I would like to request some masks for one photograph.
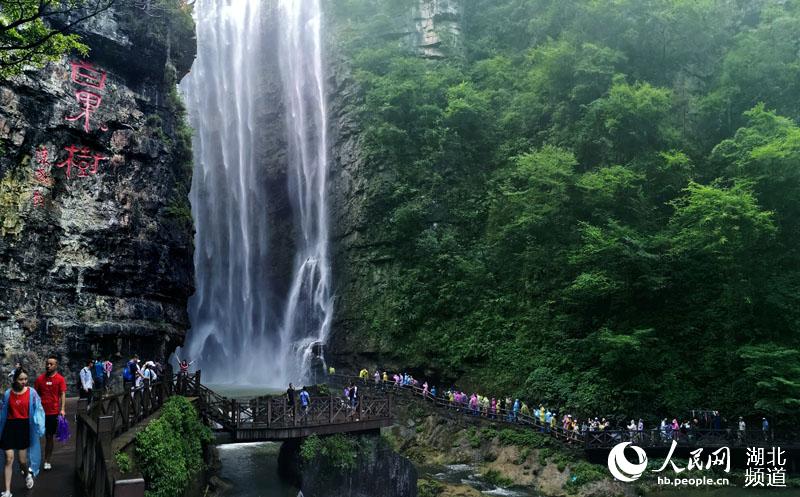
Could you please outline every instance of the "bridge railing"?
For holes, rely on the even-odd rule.
[[[729,447],[746,447],[791,446],[797,445],[798,437],[791,433],[778,433],[760,430],[715,429],[690,429],[685,431],[657,428],[640,431],[632,430],[614,430],[588,431],[584,433],[585,439],[585,445],[587,449],[608,449],[622,442],[630,442],[635,445],[643,447],[669,447],[674,440],[678,446]]]
[[[114,438],[119,437],[144,419],[156,412],[173,392],[172,381],[157,381],[151,385],[133,389],[119,394],[95,398],[89,410],[87,398],[78,401],[75,432],[76,442],[76,475],[86,497],[144,497],[145,480],[139,475],[129,478],[121,478],[121,474],[117,471],[111,447]]]
[[[229,432],[248,429],[275,429],[340,424],[379,419],[391,419],[392,405],[391,396],[384,393],[366,394],[354,405],[335,395],[320,396],[312,395],[305,410],[300,404],[298,397],[291,406],[286,395],[263,396],[244,401],[223,397],[201,384],[201,373],[198,371],[191,375],[178,375],[175,379],[175,391],[182,395],[193,396],[200,399],[199,406],[201,414]]]
[[[247,405],[239,404],[237,412],[239,417],[236,421],[237,427],[241,429],[252,428],[286,428],[302,426],[315,426],[347,423],[378,419],[391,419],[391,397],[386,395],[367,395],[362,397],[353,405],[344,399],[332,395],[311,397],[307,407],[303,408],[297,401],[292,406],[285,395],[271,397],[260,397],[251,399]]]
[[[565,429],[557,423],[555,427],[529,414],[524,414],[520,411],[515,412],[511,409],[502,409],[498,407],[492,411],[490,407],[478,407],[474,409],[466,402],[451,402],[446,398],[439,396],[434,397],[431,393],[418,386],[409,385],[405,386],[398,386],[392,381],[386,381],[380,380],[376,383],[373,378],[365,379],[355,376],[339,374],[327,375],[327,383],[343,388],[351,384],[357,385],[361,388],[395,393],[399,396],[403,396],[424,401],[437,408],[447,410],[458,415],[479,417],[497,423],[505,424],[511,426],[526,426],[551,435],[560,440],[570,443],[581,442],[582,438],[580,433]]]

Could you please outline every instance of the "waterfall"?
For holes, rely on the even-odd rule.
[[[332,318],[332,310],[326,198],[328,151],[321,37],[321,10],[319,0],[197,0],[194,7],[199,51],[191,71],[180,84],[194,131],[194,172],[190,196],[195,227],[195,255],[196,291],[189,303],[191,327],[179,356],[195,360],[210,382],[284,385],[289,381],[303,381],[328,334]],[[266,207],[271,202],[266,158],[257,153],[263,141],[277,138],[266,135],[261,123],[265,107],[285,115],[285,128],[280,139],[286,143],[286,181],[284,193],[291,210],[293,233],[269,233],[270,221]],[[291,280],[278,285],[270,281],[276,241],[294,254]],[[282,101],[264,98],[267,74],[280,72]],[[276,33],[268,33],[266,17],[277,14]],[[266,54],[278,51],[277,61],[268,66]]]

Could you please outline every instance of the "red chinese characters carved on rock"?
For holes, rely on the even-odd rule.
[[[53,181],[51,176],[50,176],[48,171],[42,167],[38,167],[34,172],[35,180],[39,183],[46,186],[52,186]]]
[[[69,180],[71,176],[71,171],[73,167],[78,168],[78,177],[86,177],[90,174],[92,175],[97,174],[99,166],[99,161],[109,159],[99,153],[94,153],[87,147],[79,147],[75,145],[64,148],[69,154],[68,158],[62,162],[55,165],[60,168],[66,167],[66,176]]]
[[[49,160],[49,153],[47,148],[41,145],[40,148],[36,150],[36,163],[42,166],[49,165],[50,161]]]
[[[83,118],[85,132],[89,132],[91,116],[97,111],[102,102],[102,95],[98,92],[104,90],[106,79],[106,72],[98,70],[90,63],[83,61],[71,62],[71,80],[79,85],[90,88],[95,91],[81,89],[75,93],[76,99],[82,108],[82,112],[74,116],[65,117],[67,121],[76,121]],[[103,125],[99,128],[104,131],[108,128]]]
[[[44,202],[44,199],[40,191],[38,189],[33,191],[33,205],[38,208],[43,206]]]

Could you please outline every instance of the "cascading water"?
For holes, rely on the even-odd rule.
[[[280,334],[283,350],[279,357],[281,367],[286,370],[296,370],[295,376],[309,370],[314,353],[314,344],[326,340],[332,318],[332,303],[328,254],[328,217],[326,197],[328,156],[326,107],[322,58],[321,31],[322,27],[320,0],[279,0],[282,30],[279,57],[285,97],[290,171],[289,184],[290,193],[299,226],[294,273]]]
[[[192,70],[181,83],[195,132],[194,147],[195,170],[190,195],[195,226],[195,252],[196,292],[188,304],[192,326],[180,356],[196,360],[206,379],[213,382],[282,385],[291,380],[302,381],[307,375],[319,343],[325,343],[333,316],[328,249],[326,189],[328,153],[321,38],[321,10],[319,0],[277,0],[277,5],[267,0],[197,0],[194,7],[197,27],[198,51]],[[268,233],[269,179],[261,157],[255,152],[264,136],[258,113],[263,107],[282,103],[263,98],[266,73],[280,71],[285,124],[287,191],[293,217],[295,239],[285,241],[295,249],[291,282],[283,294],[270,280],[271,267],[270,239],[286,233]],[[273,11],[278,15],[276,36],[267,36],[264,17]],[[264,67],[265,51],[279,52],[277,67]]]

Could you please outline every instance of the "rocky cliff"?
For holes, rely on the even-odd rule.
[[[189,70],[196,49],[191,15],[176,1],[149,8],[150,2],[117,2],[114,8],[81,25],[79,33],[91,50],[87,57],[71,56],[0,83],[0,315],[0,372],[6,371],[19,359],[34,370],[41,370],[44,356],[53,352],[60,356],[68,381],[72,384],[83,360],[89,357],[122,358],[137,351],[144,358],[163,358],[182,340],[188,325],[186,300],[193,291],[192,224],[187,195],[191,176],[191,133],[184,123],[183,109],[175,84]]]
[[[326,355],[331,363],[359,369],[368,363],[373,363],[381,346],[365,332],[371,326],[363,310],[371,303],[379,302],[389,274],[396,269],[380,248],[383,244],[380,227],[369,223],[368,200],[382,184],[393,183],[393,173],[365,158],[360,124],[355,112],[363,93],[353,77],[347,54],[338,37],[351,20],[329,14],[328,39],[329,82],[329,121],[333,160],[330,166],[330,185],[332,254],[336,303],[332,330]],[[463,0],[408,0],[390,4],[394,15],[388,24],[392,28],[383,35],[394,41],[410,54],[425,58],[460,57],[463,46],[462,34]],[[383,362],[382,367],[392,366]]]
[[[279,456],[279,469],[281,476],[300,488],[304,497],[417,497],[417,470],[409,460],[393,451],[378,435],[362,434],[353,439],[357,448],[351,463],[342,467],[342,454],[325,455],[318,453],[311,461],[304,461],[301,455],[301,444],[294,442],[286,442],[282,444]]]

